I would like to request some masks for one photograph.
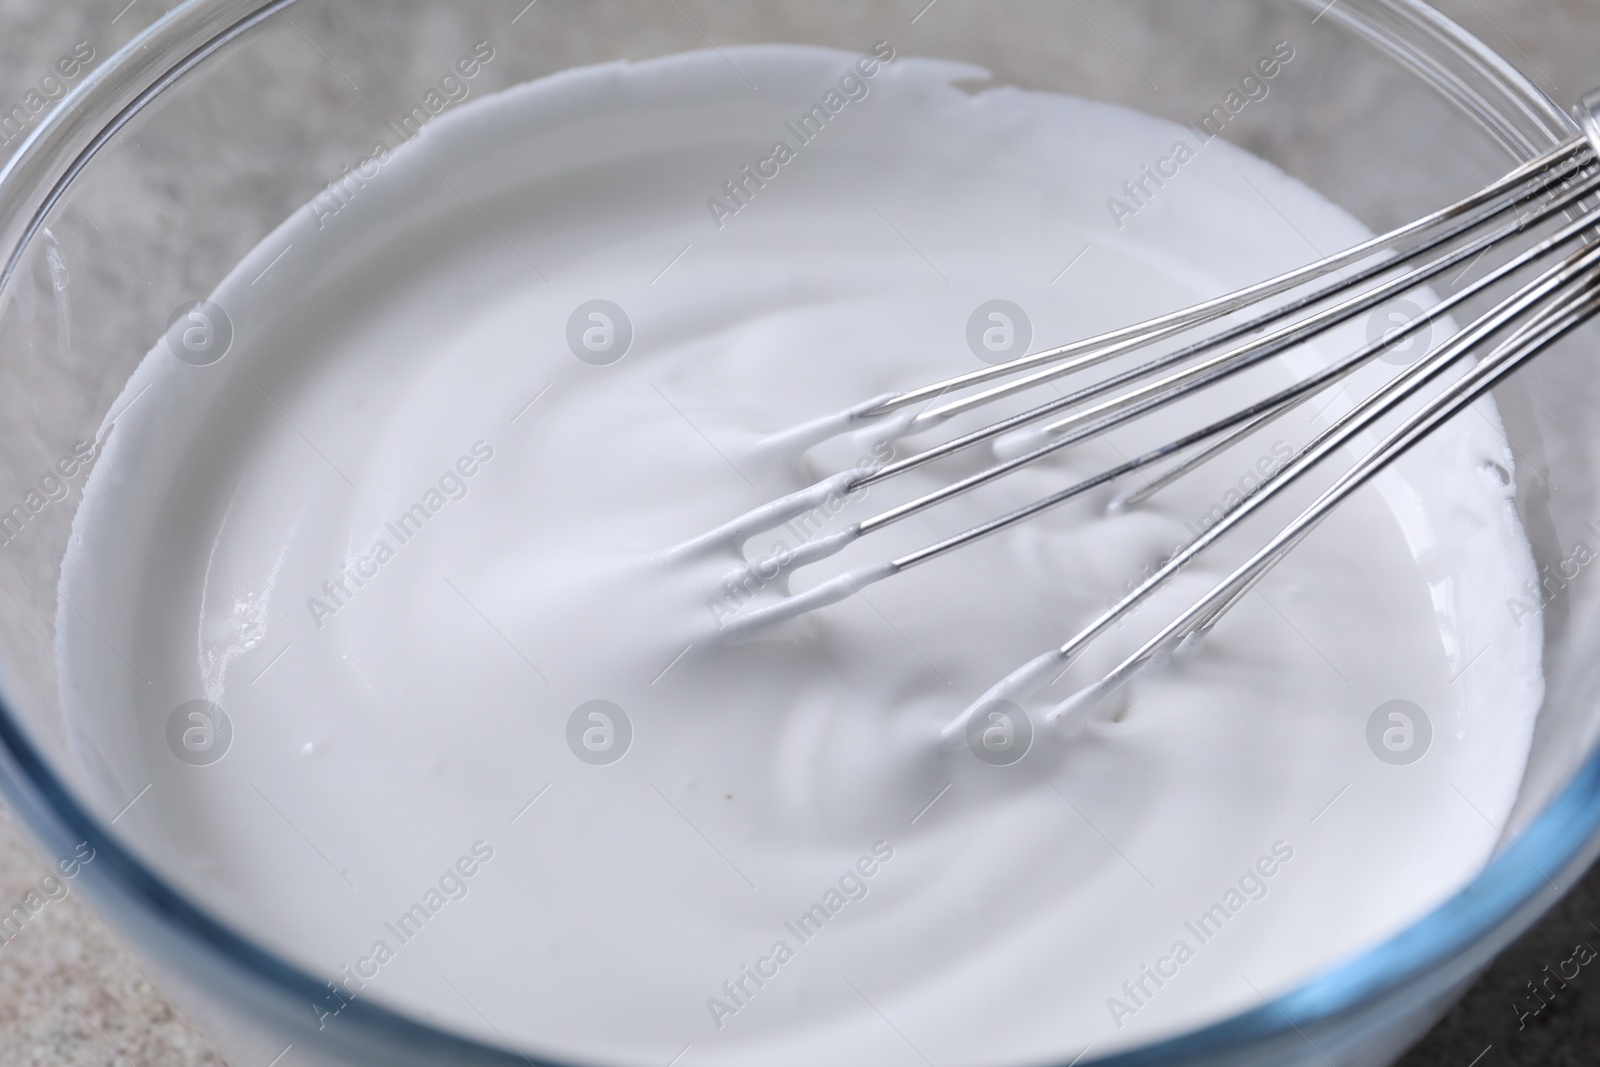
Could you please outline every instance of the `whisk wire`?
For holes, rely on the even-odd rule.
[[[861,418],[875,417],[1029,368],[1141,337],[1147,343],[1224,317],[1240,309],[1294,289],[1397,246],[1438,227],[1446,226],[1487,208],[1492,215],[1508,205],[1496,204],[1509,198],[1522,203],[1522,187],[1531,182],[1539,185],[1535,197],[1574,169],[1589,164],[1590,143],[1580,136],[1569,139],[1545,156],[1524,164],[1478,192],[1409,224],[1289,272],[1199,304],[1138,323],[880,399],[858,413]]]
[[[1512,372],[1600,311],[1600,246],[1579,254],[1583,261],[1561,268],[1557,295],[1454,384],[1396,428],[1265,545],[1109,673],[1055,707],[1046,718],[1052,721],[1089,710],[1096,700],[1122,684],[1138,670],[1216,620],[1333,511],[1342,502],[1447,421],[1485,395]],[[1283,480],[1237,507],[1207,533],[1240,518],[1365,429],[1483,338],[1479,336],[1450,353],[1442,350],[1425,375],[1334,432],[1282,472]],[[1056,651],[1055,657],[1065,664],[1107,625],[1170,578],[1177,569],[1165,567],[1148,582]],[[1527,302],[1519,300],[1519,307],[1500,309],[1483,334],[1505,325],[1527,310]],[[1181,553],[1190,559],[1217,539],[1201,536]],[[1537,293],[1526,294],[1530,302],[1549,296],[1549,286],[1540,283]],[[956,721],[963,724],[972,708]]]
[[[1600,95],[1586,98],[1585,131],[1478,192],[1415,222],[1294,271],[1150,320],[856,405],[773,437],[787,443],[819,441],[865,423],[891,440],[915,435],[971,411],[1171,340],[1176,346],[1058,396],[878,467],[845,472],[748,513],[675,551],[740,544],[833,494],[866,489],[990,441],[999,461],[785,553],[761,575],[768,582],[833,555],[866,536],[1229,380],[1460,270],[1460,277],[1516,239],[1544,236],[1441,299],[1428,290],[1423,308],[1398,327],[1260,399],[1062,489],[894,559],[857,567],[796,594],[787,592],[718,620],[725,637],[737,637],[850,597],[867,586],[1027,521],[1086,493],[1171,459],[1165,471],[1110,499],[1111,512],[1132,508],[1314,398],[1337,388],[1384,353],[1451,318],[1501,285],[1516,285],[1511,292],[1349,407],[1066,643],[1036,657],[993,686],[945,729],[950,737],[991,700],[1019,698],[1053,674],[1059,679],[1089,643],[1125,619],[1192,562],[1326,462],[1397,416],[1400,421],[1260,548],[1111,671],[1052,709],[1049,720],[1075,719],[1145,666],[1173,655],[1204,635],[1336,507],[1448,420],[1485,395],[1507,376],[1600,311],[1600,255],[1594,199],[1600,190]],[[1489,352],[1462,369],[1461,360],[1486,348]],[[1422,392],[1453,372],[1431,397]],[[1204,326],[1210,333],[1185,340],[1183,336]],[[1531,281],[1517,277],[1542,266]]]

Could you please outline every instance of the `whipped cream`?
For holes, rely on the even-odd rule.
[[[927,445],[871,426],[810,445],[782,432],[878,395],[982,366],[969,321],[990,355],[1014,342],[1019,309],[1037,350],[1233,289],[1368,236],[1358,222],[1302,184],[1221,140],[1203,145],[1137,218],[1107,217],[1124,175],[1197,133],[1117,106],[986,83],[984,70],[943,60],[772,45],[573,70],[460,106],[434,122],[328,216],[312,203],[264,240],[209,297],[231,327],[222,359],[182,359],[157,342],[112,412],[63,568],[58,648],[76,748],[114,805],[153,784],[117,828],[194,899],[330,984],[307,1018],[335,1028],[347,1003],[366,998],[529,1053],[621,1064],[1022,1064],[1140,1045],[1247,1009],[1410,924],[1480,869],[1516,794],[1541,693],[1539,628],[1513,625],[1502,605],[1534,572],[1512,505],[1512,457],[1487,399],[1355,497],[1224,619],[1195,655],[1138,679],[1084,724],[1048,730],[1037,714],[1105,671],[1230,564],[1224,547],[1185,575],[975,746],[946,744],[942,728],[1007,671],[1068,638],[1280,462],[1318,423],[1302,411],[1126,514],[1107,514],[1115,487],[738,643],[719,639],[728,612],[784,589],[727,581],[738,562],[776,559],[988,461],[987,451],[856,492],[837,492],[745,542],[691,555],[671,552],[763,503]],[[1353,325],[1191,406],[1120,430],[867,538],[792,578],[797,592],[1004,513],[1364,343]],[[1378,723],[1400,751],[1428,727],[1423,758],[1401,764],[1376,757],[1368,721],[1393,700],[1410,712]],[[1054,396],[1049,386],[949,429],[950,433]]]

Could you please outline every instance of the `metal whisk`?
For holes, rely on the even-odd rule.
[[[1021,523],[1080,495],[1172,458],[1184,457],[1145,485],[1114,498],[1113,508],[1130,508],[1424,330],[1445,322],[1469,301],[1494,293],[1500,300],[1330,423],[1259,486],[1066,643],[1037,657],[991,688],[945,730],[959,736],[969,717],[995,701],[1016,698],[1065,669],[1088,644],[1115,625],[1242,521],[1472,354],[1478,358],[1401,421],[1268,542],[1101,679],[1050,710],[1047,722],[1076,717],[1147,664],[1194,642],[1341,502],[1444,423],[1600,309],[1600,216],[1592,212],[1600,185],[1600,95],[1597,89],[1577,109],[1585,132],[1466,199],[1402,228],[1286,274],[1161,317],[861,404],[779,434],[769,442],[792,450],[870,425],[889,438],[921,432],[974,409],[1175,338],[1176,347],[1049,401],[882,466],[849,471],[763,506],[675,550],[679,555],[737,546],[814,508],[829,495],[857,491],[1002,437],[1007,453],[991,466],[760,564],[763,585],[839,551],[864,537],[1238,374],[1457,270],[1465,274],[1487,253],[1521,243],[1524,249],[1376,341],[1260,400],[1110,469],[950,537],[894,559],[859,567],[798,594],[786,594],[718,621],[723,634],[736,637],[844,599],[866,587]],[[747,564],[730,579],[736,584],[758,565]]]

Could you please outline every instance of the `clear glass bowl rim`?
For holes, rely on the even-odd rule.
[[[1600,748],[1588,755],[1569,783],[1475,879],[1432,912],[1385,942],[1327,970],[1261,1007],[1147,1046],[1082,1062],[1081,1067],[1125,1067],[1205,1061],[1297,1043],[1366,1020],[1373,1026],[1436,1000],[1484,965],[1550,906],[1600,852],[1600,754]],[[101,908],[143,928],[227,983],[262,995],[257,1005],[290,1029],[308,1029],[311,1015],[303,1006],[324,997],[327,985],[222,923],[167,883],[113,837],[57,774],[8,704],[0,678],[0,792],[45,846],[65,852],[81,841],[95,848],[96,862],[79,876],[87,893]],[[297,0],[185,0],[115,53],[64,98],[0,168],[0,290],[4,289],[30,242],[77,175],[149,103],[200,65]],[[1498,54],[1421,0],[1365,0],[1363,8],[1389,13],[1458,51],[1522,117],[1514,123],[1469,84],[1423,62],[1402,35],[1326,0],[1293,0],[1365,38],[1465,111],[1514,158],[1527,159],[1580,131],[1561,108]],[[348,1051],[403,1048],[423,1062],[567,1067],[465,1038],[368,1001],[352,1001],[340,1015],[341,1045]]]

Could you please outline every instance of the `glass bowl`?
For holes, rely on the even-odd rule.
[[[401,0],[359,5],[319,0],[190,0],[60,80],[57,107],[29,118],[0,177],[0,779],[10,803],[55,858],[78,857],[77,882],[136,946],[165,989],[237,1064],[276,1063],[291,1045],[297,1062],[332,1064],[540,1064],[535,1050],[510,1050],[492,1029],[471,1037],[370,999],[351,1003],[334,1027],[318,1025],[325,980],[274,955],[259,932],[237,927],[161,859],[167,846],[151,823],[120,819],[143,794],[117,795],[61,717],[54,650],[59,570],[82,485],[65,472],[81,442],[93,442],[129,375],[179,307],[202,297],[267,233],[370,155],[475,41],[491,42],[496,58],[475,76],[474,96],[575,66],[745,43],[796,42],[859,50],[890,40],[901,54],[957,58],[989,69],[997,82],[1109,100],[1179,121],[1198,122],[1275,41],[1293,42],[1295,69],[1271,85],[1271,102],[1232,115],[1222,135],[1301,179],[1379,231],[1429,212],[1575,133],[1577,124],[1506,62],[1432,9],[1413,0],[1232,0],[1178,5],[1157,0],[1017,0],[1002,6],[967,0],[844,0],[624,3],[607,0]],[[1387,1064],[1437,1020],[1477,973],[1570,885],[1600,850],[1600,757],[1596,757],[1600,584],[1567,565],[1600,509],[1600,438],[1592,419],[1600,383],[1585,367],[1596,337],[1583,331],[1495,394],[1522,466],[1518,503],[1545,582],[1527,593],[1545,618],[1547,694],[1521,793],[1499,852],[1472,883],[1411,927],[1253,1010],[1196,1031],[1082,1064]]]

